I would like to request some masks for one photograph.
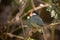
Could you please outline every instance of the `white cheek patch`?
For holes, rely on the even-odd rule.
[[[34,15],[38,15],[35,13],[31,14]]]

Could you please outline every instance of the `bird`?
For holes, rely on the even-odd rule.
[[[43,38],[46,40],[47,40],[48,37],[50,37],[50,36],[48,29],[45,28],[45,24],[42,19],[36,11],[33,11],[33,12],[28,15],[30,16],[27,16],[28,21],[29,25],[33,27],[34,28],[33,26],[35,26],[36,30],[34,31],[39,32],[42,34],[43,34]],[[49,36],[47,36],[45,35],[48,34]]]
[[[31,30],[35,29],[35,31],[32,31],[32,33],[39,32],[42,34],[43,32],[41,28],[42,27],[45,25],[43,21],[36,11],[34,11],[28,15],[27,18],[27,22],[28,28],[32,29]],[[31,33],[31,32],[30,31],[30,33]]]
[[[42,19],[38,14],[36,11],[33,11],[32,13],[29,14],[29,16],[27,16],[27,21],[28,21],[29,25],[35,26],[34,25],[37,25],[37,26],[44,26],[45,25]],[[32,24],[33,24],[33,25]]]

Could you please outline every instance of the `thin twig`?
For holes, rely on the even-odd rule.
[[[21,26],[19,27],[9,33],[12,33],[17,30],[21,28]],[[27,27],[27,25],[23,25],[23,28]]]
[[[33,11],[35,11],[41,9],[45,7],[48,7],[50,5],[47,3],[45,3],[45,5],[41,7],[41,6],[36,7],[33,9],[31,9],[26,13],[22,16],[20,17],[23,17],[27,15],[29,13]]]
[[[13,23],[16,18],[21,16],[25,8],[27,2],[25,2],[25,3],[22,8],[23,9],[19,9],[19,11],[16,15],[10,22],[11,23]]]
[[[14,35],[10,33],[5,33],[11,37],[17,37],[15,38],[25,39],[23,37]]]
[[[47,40],[47,38],[43,28],[42,28],[44,40]]]
[[[33,9],[35,9],[35,5],[33,1],[34,0],[31,0],[31,2]]]

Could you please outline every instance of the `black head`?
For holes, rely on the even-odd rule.
[[[35,11],[32,12],[35,13],[38,15],[40,15]]]

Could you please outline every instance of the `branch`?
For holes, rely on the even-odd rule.
[[[16,15],[11,21],[8,21],[8,23],[14,23],[15,21],[18,21],[20,16],[21,16],[25,8],[27,2],[23,6],[22,9],[19,9],[19,11]],[[16,19],[16,20],[15,19]],[[15,20],[15,21],[14,21]]]
[[[43,27],[48,28],[55,28],[56,26],[56,25],[60,24],[60,20],[59,22],[48,24],[50,25],[46,25]]]
[[[31,2],[34,10],[35,6],[33,0],[31,0]]]
[[[35,10],[32,9],[28,11],[28,13],[32,11],[35,11],[48,6],[50,5],[46,3],[44,6],[39,6],[35,8],[33,9]]]
[[[31,9],[26,13],[22,16],[21,15],[22,18],[28,14],[29,13],[33,11],[35,11],[41,9],[45,7],[48,7],[50,5],[47,3],[44,4],[46,5],[36,7],[33,9]]]
[[[27,25],[23,25],[23,27],[21,27],[21,26],[17,28],[10,32],[11,33],[12,33],[21,28],[27,28],[28,26]]]
[[[5,33],[11,37],[15,37],[21,39],[25,39],[23,37],[14,35],[10,33]]]

